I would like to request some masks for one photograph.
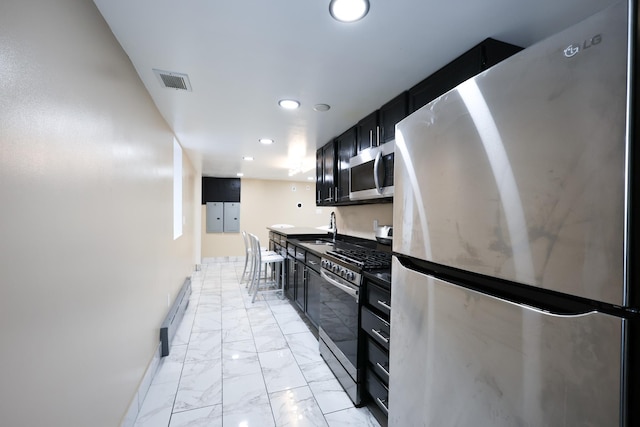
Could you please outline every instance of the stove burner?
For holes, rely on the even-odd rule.
[[[335,250],[326,252],[327,254],[354,265],[363,270],[367,270],[389,268],[391,264],[391,255],[388,253],[371,249],[360,248],[348,249],[336,248]]]

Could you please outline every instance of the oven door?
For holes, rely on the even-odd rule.
[[[359,311],[359,289],[336,275],[323,269],[320,274],[324,280],[321,281],[321,299],[319,335],[331,352],[356,383],[358,379],[358,345]]]
[[[364,150],[358,155],[350,159],[349,169],[350,169],[349,180],[349,196],[351,200],[360,200],[392,197],[394,190],[394,158],[395,142],[391,141],[377,147],[372,147]]]

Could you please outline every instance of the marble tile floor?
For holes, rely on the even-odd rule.
[[[323,426],[336,427],[356,426],[379,427],[378,423],[366,408],[355,408],[319,354],[317,340],[289,302],[274,294],[259,296],[253,304],[243,284],[238,283],[245,262],[221,262],[206,264],[192,276],[192,294],[189,306],[170,349],[170,355],[162,359],[136,420],[135,427],[181,427],[192,426],[220,427]]]

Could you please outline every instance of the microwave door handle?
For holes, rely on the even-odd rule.
[[[374,163],[374,182],[376,189],[377,193],[382,196],[382,190],[379,175],[379,170],[382,156],[382,152],[378,152],[375,158]]]

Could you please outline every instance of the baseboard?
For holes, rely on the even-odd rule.
[[[158,346],[151,361],[148,366],[137,390],[128,409],[121,425],[121,427],[134,427],[134,425],[140,410],[159,366],[161,358],[161,346],[159,343]]]
[[[245,256],[225,256],[223,257],[210,257],[202,258],[202,265],[219,263],[234,262],[244,262],[245,260]]]

